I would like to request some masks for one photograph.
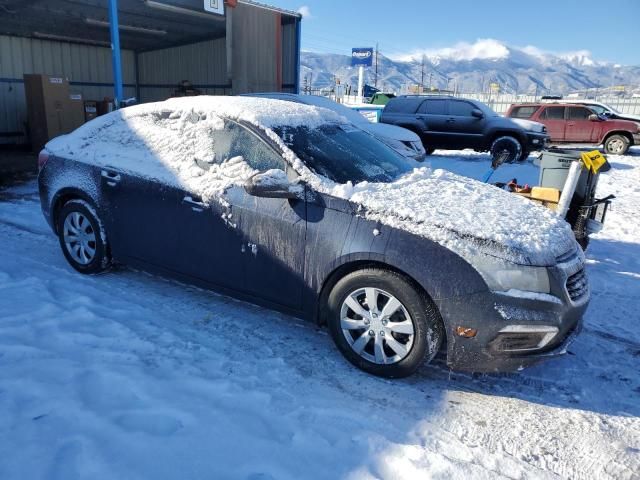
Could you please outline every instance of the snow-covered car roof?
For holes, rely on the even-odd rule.
[[[327,97],[315,95],[304,95],[276,92],[271,93],[251,94],[246,95],[258,98],[267,98],[278,99],[310,105],[331,110],[337,114],[344,117],[350,122],[367,131],[377,136],[385,137],[403,142],[415,142],[420,141],[419,136],[414,132],[405,128],[394,125],[378,123],[373,123],[368,120],[358,111],[336,102]]]
[[[55,139],[45,146],[54,155],[101,166],[117,168],[188,189],[197,193],[205,200],[221,200],[221,194],[233,185],[242,186],[256,171],[241,157],[217,159],[212,133],[224,129],[224,118],[247,122],[260,129],[281,147],[284,157],[310,186],[320,192],[342,198],[361,206],[360,213],[367,218],[429,239],[445,246],[464,257],[484,253],[520,264],[553,265],[558,257],[576,246],[572,231],[563,219],[549,210],[503,190],[441,170],[419,169],[391,183],[338,184],[311,171],[285,144],[272,128],[282,126],[305,126],[313,128],[332,123],[344,123],[345,119],[333,111],[297,103],[263,98],[243,97],[191,97],[135,106],[113,112],[89,122],[70,134]],[[195,158],[216,159],[207,170],[198,166]]]

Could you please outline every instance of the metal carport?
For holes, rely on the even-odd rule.
[[[203,0],[118,0],[119,34],[122,75],[123,98],[135,97],[144,102],[168,98],[181,80],[188,80],[205,94],[234,94],[263,91],[299,91],[300,14],[248,0],[226,1],[224,16],[204,12]],[[0,143],[19,143],[24,140],[26,113],[22,76],[27,72],[67,76],[73,89],[87,98],[114,97],[113,57],[111,51],[109,5],[116,0],[0,0]]]

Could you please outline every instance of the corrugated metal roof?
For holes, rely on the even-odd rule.
[[[241,3],[258,7],[275,11],[289,16],[293,16],[301,19],[302,15],[298,12],[293,11],[285,9],[264,3],[258,2],[251,0],[238,0],[238,3]]]

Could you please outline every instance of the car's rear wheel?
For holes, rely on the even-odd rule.
[[[341,353],[353,364],[365,371],[383,377],[404,377],[412,374],[420,365],[431,360],[439,349],[443,336],[442,320],[434,304],[404,277],[398,273],[378,268],[367,268],[348,274],[337,282],[329,295],[327,304],[328,324],[332,336]]]
[[[57,216],[57,229],[60,245],[64,255],[70,265],[80,273],[89,274],[99,273],[106,270],[110,265],[111,261],[108,249],[107,240],[103,225],[93,207],[83,200],[75,199],[64,204]]]
[[[512,163],[522,159],[523,147],[519,140],[511,136],[502,136],[495,139],[490,147],[490,151],[494,165],[498,166],[503,163]]]
[[[629,148],[630,142],[628,138],[623,135],[615,134],[607,138],[604,144],[605,153],[609,154],[622,155],[626,154]]]

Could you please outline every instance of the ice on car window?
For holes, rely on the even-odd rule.
[[[226,121],[224,129],[213,131],[210,135],[209,139],[212,145],[212,148],[215,153],[215,163],[221,163],[231,158],[241,157],[254,169],[262,172],[273,169],[286,170],[286,165],[282,157],[257,136],[242,126],[234,122]]]

